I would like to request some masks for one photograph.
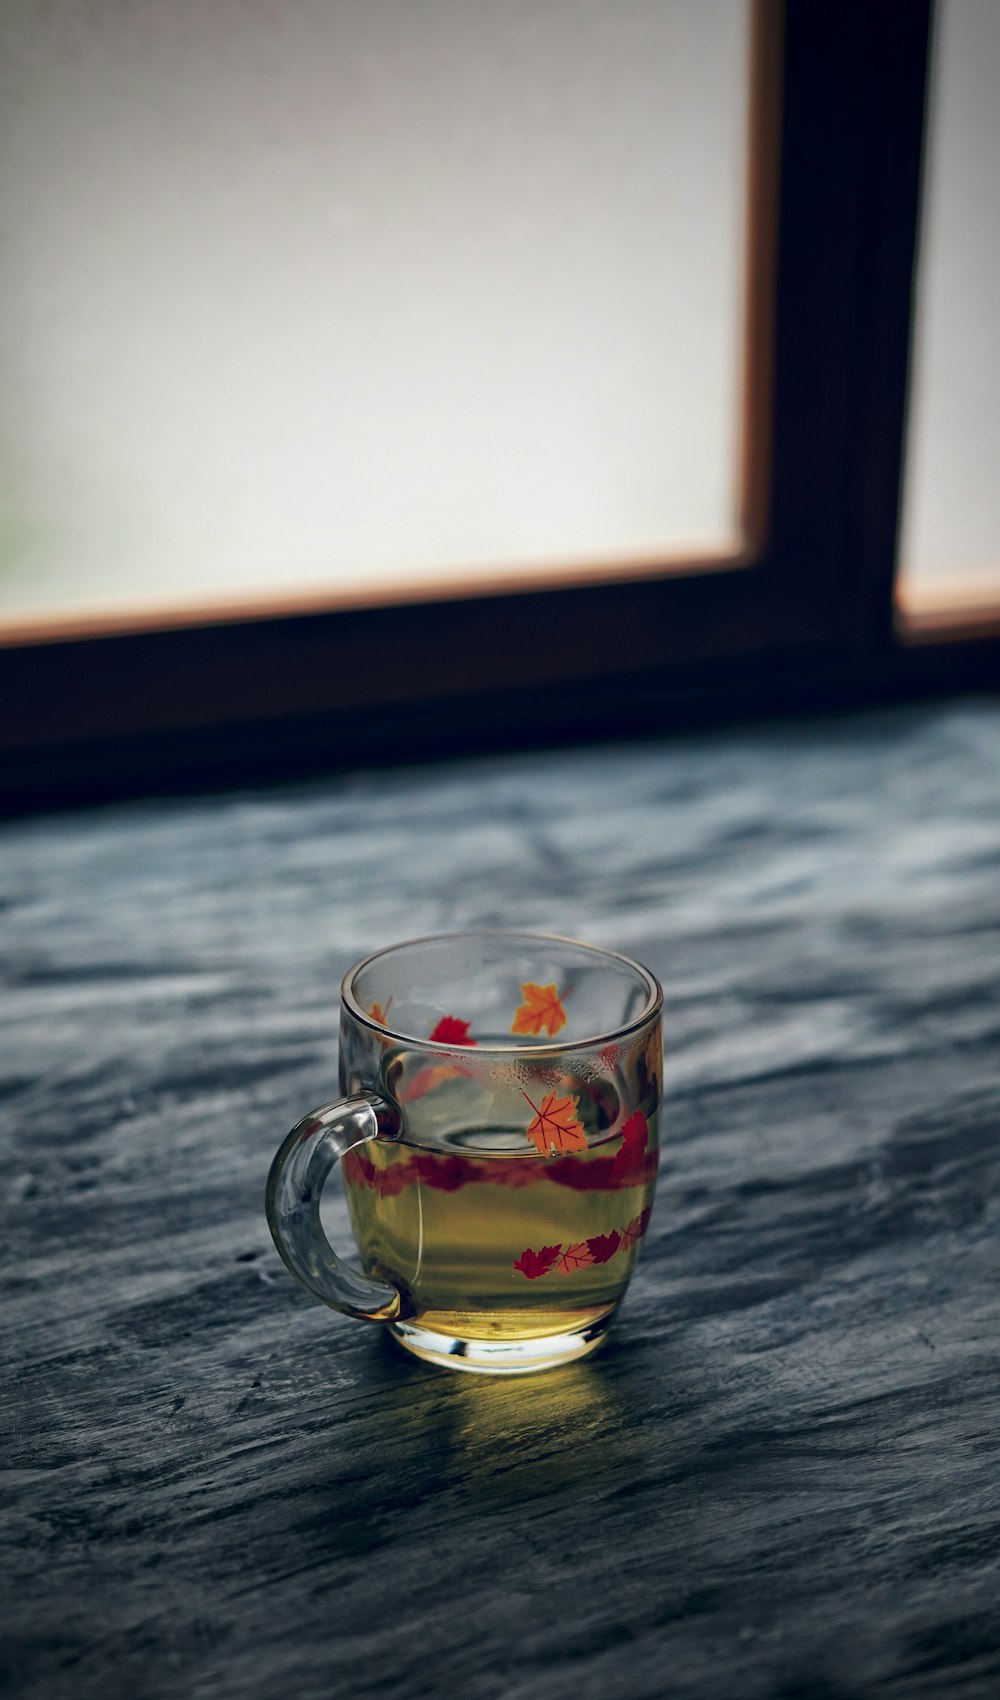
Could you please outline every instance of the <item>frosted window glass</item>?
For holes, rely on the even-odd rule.
[[[748,85],[748,6],[740,0],[162,0],[152,3],[7,0],[0,10],[0,369],[0,620],[35,610],[115,610],[467,576],[732,546],[735,520]]]
[[[917,315],[901,548],[900,599],[904,610],[916,612],[983,600],[1000,601],[1000,317],[1000,225],[997,218],[996,178],[1000,151],[1000,102],[997,98],[997,74],[1000,67],[1000,7],[995,0],[940,0],[936,29],[921,257],[917,280]]]

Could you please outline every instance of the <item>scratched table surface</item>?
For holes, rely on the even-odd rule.
[[[1000,1690],[1000,708],[986,701],[848,719],[346,776],[295,789],[143,803],[7,824],[1,831],[3,1171],[3,1683],[23,1700],[419,1697],[519,1700],[997,1695]],[[270,1244],[261,1203],[268,1160],[288,1125],[335,1090],[337,996],[341,973],[372,946],[476,923],[566,932],[636,954],[660,976],[666,991],[666,1145],[651,1232],[610,1345],[587,1363],[526,1380],[497,1381],[425,1367],[400,1355],[381,1329],[333,1316],[290,1281]],[[332,1231],[349,1241],[339,1198]]]

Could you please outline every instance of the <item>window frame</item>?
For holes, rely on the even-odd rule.
[[[921,628],[912,644],[894,615],[894,590],[932,12],[931,0],[756,0],[753,8],[739,547],[726,556],[590,571],[573,582],[542,570],[531,585],[479,584],[469,590],[320,598],[159,620],[147,617],[0,632],[0,804],[13,808],[291,773],[484,747],[606,735],[761,707],[861,700],[996,677],[1000,624],[980,615],[972,629]]]

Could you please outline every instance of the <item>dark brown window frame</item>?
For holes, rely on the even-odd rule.
[[[80,626],[0,636],[0,801],[12,808],[476,747],[612,734],[735,709],[841,701],[993,682],[999,677],[1000,619],[901,631],[893,600],[931,24],[931,0],[755,0],[753,37],[741,521],[744,545],[728,557],[595,572],[572,582],[542,573],[530,587],[495,584],[400,599],[331,599],[156,623],[125,619],[102,631]]]

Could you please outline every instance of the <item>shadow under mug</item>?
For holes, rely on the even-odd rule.
[[[265,1207],[272,1236],[288,1268],[314,1296],[349,1316],[386,1324],[403,1347],[436,1364],[498,1374],[547,1369],[587,1354],[600,1343],[628,1285],[650,1217],[658,1162],[663,992],[651,973],[626,957],[567,939],[526,933],[482,931],[439,935],[384,948],[347,972],[341,993],[340,1098],[306,1115],[285,1139],[271,1166]],[[323,1185],[338,1159],[362,1271],[338,1262],[320,1222]]]

